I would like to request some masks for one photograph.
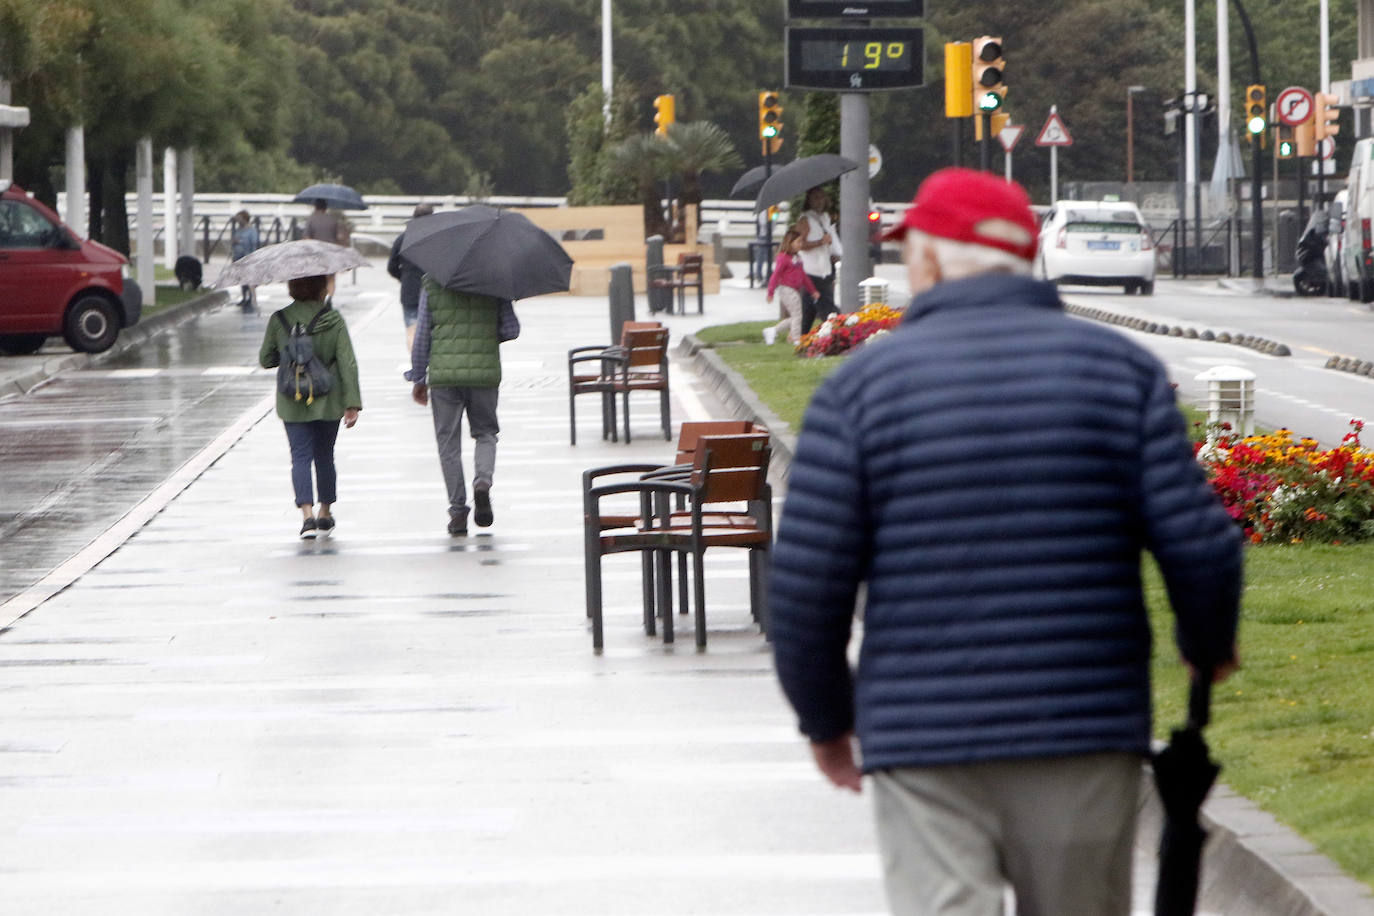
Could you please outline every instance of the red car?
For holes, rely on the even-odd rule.
[[[9,182],[0,182],[0,354],[18,355],[36,352],[48,337],[61,335],[70,347],[80,352],[97,353],[111,348],[121,329],[138,322],[142,307],[142,291],[133,280],[123,275],[129,261],[124,255],[97,242],[82,239],[66,226],[55,212]]]

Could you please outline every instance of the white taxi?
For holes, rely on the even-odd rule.
[[[1149,228],[1135,204],[1121,201],[1057,201],[1042,221],[1035,271],[1037,277],[1058,283],[1103,286],[1121,285],[1126,293],[1153,294],[1156,267],[1154,246]]]

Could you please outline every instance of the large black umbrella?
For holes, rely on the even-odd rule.
[[[781,166],[756,166],[745,172],[736,182],[729,194],[730,198],[741,194],[750,193],[755,193],[759,190],[770,174],[777,172]]]
[[[568,290],[573,260],[557,241],[523,215],[475,204],[457,211],[447,211],[414,219],[407,225],[400,255],[447,288],[513,300]]]
[[[763,183],[755,202],[755,212],[759,212],[784,201],[802,194],[812,188],[826,183],[849,171],[858,168],[858,163],[836,154],[821,154],[798,159],[778,169]]]
[[[316,184],[303,189],[293,198],[293,202],[313,203],[322,199],[330,208],[363,210],[368,208],[359,193],[351,187],[338,184]]]
[[[1222,768],[1211,759],[1201,730],[1208,724],[1212,672],[1199,670],[1191,684],[1188,720],[1183,728],[1172,730],[1170,744],[1152,757],[1153,778],[1166,816],[1160,841],[1155,916],[1192,916],[1195,910],[1203,843],[1207,834],[1198,822],[1198,812]]]

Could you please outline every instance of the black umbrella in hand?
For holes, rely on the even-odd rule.
[[[1155,783],[1166,816],[1160,842],[1155,907],[1155,916],[1191,916],[1195,911],[1203,843],[1207,835],[1198,822],[1198,812],[1222,768],[1211,760],[1202,730],[1208,724],[1212,673],[1198,670],[1190,689],[1188,721],[1183,728],[1172,731],[1169,745],[1153,756],[1152,765]]]
[[[458,211],[447,211],[413,219],[407,226],[400,254],[446,288],[512,300],[568,290],[573,260],[557,241],[523,215],[474,204]]]

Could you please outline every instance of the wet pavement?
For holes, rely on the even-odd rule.
[[[744,556],[708,556],[709,648],[698,654],[685,617],[672,647],[641,632],[637,559],[606,557],[606,653],[593,654],[583,607],[580,474],[588,466],[669,459],[652,394],[633,406],[634,442],[601,443],[586,409],[577,447],[568,444],[565,350],[606,337],[606,300],[552,297],[520,303],[523,337],[505,347],[493,528],[452,540],[428,413],[410,402],[395,286],[381,270],[364,271],[338,295],[361,360],[365,408],[356,428],[340,432],[338,529],[330,539],[298,541],[283,428],[269,412],[272,375],[252,370],[265,315],[246,319],[230,309],[195,321],[133,362],[63,376],[26,398],[0,402],[0,423],[11,423],[44,466],[21,462],[17,443],[4,450],[7,512],[26,561],[4,560],[14,597],[0,604],[0,744],[0,873],[6,914],[519,914],[857,916],[885,911],[868,804],[821,782],[774,682],[767,646],[750,619]],[[769,317],[761,293],[734,284],[707,302],[707,315],[667,318],[675,339],[699,326]],[[674,422],[722,415],[704,384],[679,365],[673,379]],[[1151,851],[1138,850],[1136,911],[1148,910]],[[9,487],[8,467],[33,475],[43,492]]]

